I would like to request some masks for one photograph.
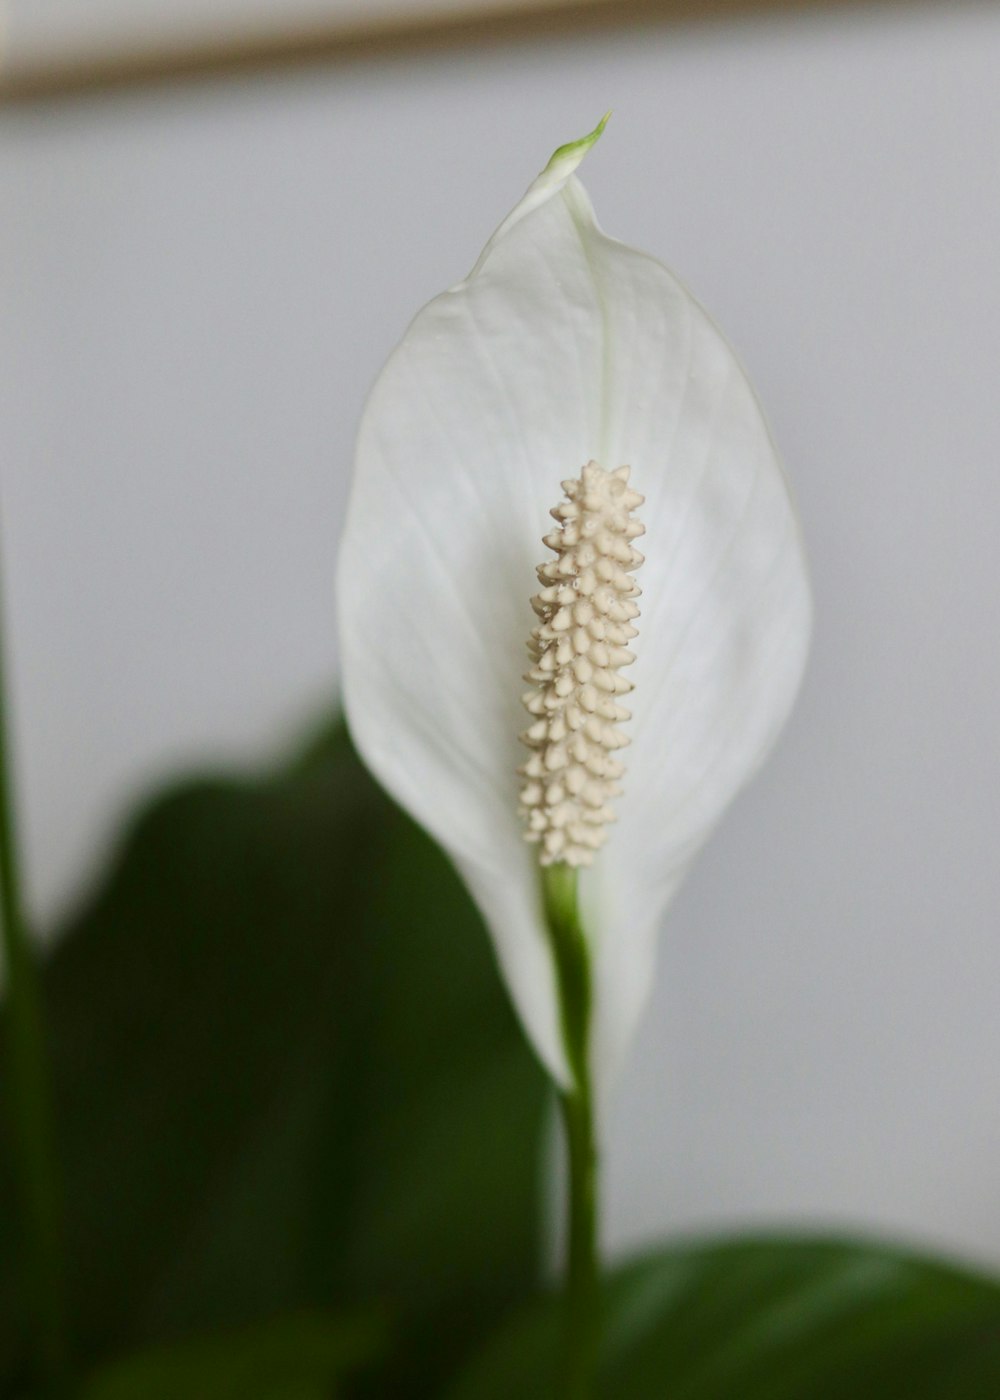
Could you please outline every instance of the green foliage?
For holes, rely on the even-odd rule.
[[[155,802],[133,826],[106,881],[60,939],[45,971],[60,1133],[75,1356],[88,1367],[116,1354],[255,1323],[305,1308],[380,1308],[392,1342],[372,1394],[420,1394],[462,1356],[491,1322],[532,1284],[538,1250],[538,1145],[546,1088],[505,1000],[482,926],[450,868],[431,844],[376,788],[337,729],[288,770],[253,781],[209,781],[186,786]],[[0,1375],[15,1377],[22,1344],[11,1194],[0,1187]]]
[[[344,1321],[318,1314],[304,1314],[269,1322],[254,1329],[195,1340],[170,1348],[156,1349],[112,1364],[84,1385],[79,1400],[245,1400],[334,1400],[343,1393],[338,1382],[374,1353],[378,1331],[367,1319]]]
[[[532,1299],[539,1248],[539,1141],[547,1090],[509,1010],[478,918],[439,852],[379,793],[336,728],[291,767],[256,780],[189,783],[152,804],[130,830],[107,878],[58,942],[44,969],[60,1135],[74,1358],[89,1378],[79,1400],[429,1400],[549,1400],[560,1317],[553,1299]],[[1000,1393],[1000,1286],[955,1269],[870,1245],[761,1239],[667,1249],[611,1274],[604,1287],[602,1400],[991,1400]],[[27,1396],[23,1275],[8,1151],[0,1152],[0,1395]]]
[[[983,1400],[1000,1395],[1000,1288],[996,1283],[915,1256],[870,1245],[766,1238],[728,1243],[692,1244],[655,1253],[610,1275],[604,1291],[605,1322],[600,1394],[606,1400],[885,1400]],[[545,1297],[504,1328],[447,1396],[447,1400],[496,1400],[522,1394],[545,1400],[557,1393],[551,1383],[558,1346],[559,1310],[556,1300]]]

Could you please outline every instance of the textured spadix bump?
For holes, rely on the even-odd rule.
[[[631,715],[618,701],[633,685],[619,672],[635,659],[627,645],[636,635],[639,589],[630,575],[644,560],[631,542],[645,531],[632,514],[644,498],[629,487],[630,467],[608,471],[590,460],[578,478],[562,482],[566,499],[550,511],[559,526],[542,540],[557,556],[537,567],[542,589],[531,601],[540,619],[527,644],[532,664],[525,677],[534,687],[522,698],[534,721],[521,737],[533,754],[520,769],[526,780],[519,795],[528,841],[541,843],[541,864],[590,865],[616,815],[610,801],[619,793],[624,766],[614,753],[630,742],[618,726]]]

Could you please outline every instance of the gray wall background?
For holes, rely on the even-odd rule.
[[[355,425],[367,386],[416,307],[469,269],[486,237],[557,143],[585,132],[608,105],[616,114],[585,175],[605,228],[673,264],[727,330],[751,369],[794,477],[813,563],[819,611],[814,656],[800,704],[779,753],[724,824],[672,910],[651,1008],[620,1095],[608,1171],[608,1237],[620,1249],[668,1230],[804,1221],[890,1234],[1000,1265],[1000,649],[997,644],[1000,399],[1000,9],[949,4],[573,40],[22,109],[0,113],[0,471],[22,805],[33,908],[46,923],[81,892],[132,799],[177,766],[263,760],[332,699],[337,679],[331,582]]]

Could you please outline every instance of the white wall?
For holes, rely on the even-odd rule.
[[[9,111],[0,119],[0,458],[23,800],[33,902],[46,918],[81,886],[125,805],[156,776],[215,756],[256,756],[281,742],[335,690],[332,569],[355,423],[366,387],[417,305],[468,270],[485,238],[556,143],[584,132],[608,105],[617,113],[586,171],[604,226],[674,264],[727,329],[751,368],[796,481],[819,599],[816,650],[801,702],[780,753],[727,821],[682,893],[667,930],[654,1002],[621,1097],[609,1175],[609,1232],[619,1246],[670,1228],[806,1218],[888,1231],[1000,1263],[1000,648],[997,644],[1000,355],[1000,10],[946,5],[571,42]]]

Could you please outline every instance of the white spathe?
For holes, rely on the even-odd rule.
[[[605,236],[574,171],[603,128],[560,150],[491,239],[470,276],[419,312],[374,385],[359,430],[353,488],[340,555],[338,597],[346,710],[355,743],[382,784],[448,851],[487,921],[516,1008],[537,1051],[558,1082],[568,1083],[553,970],[541,909],[537,849],[526,842],[518,805],[526,641],[536,620],[529,604],[561,482],[593,458],[608,470],[629,463],[635,489],[645,495],[641,610],[623,794],[615,803],[619,816],[593,866],[580,873],[581,907],[594,958],[593,1071],[602,1098],[622,1061],[652,982],[657,935],[667,906],[698,847],[775,740],[794,701],[808,650],[811,604],[799,527],[784,476],[756,398],[730,346],[677,278],[655,260]]]

